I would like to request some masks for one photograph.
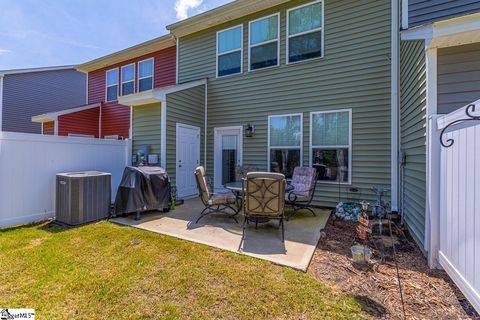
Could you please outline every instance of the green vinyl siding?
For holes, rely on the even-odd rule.
[[[166,139],[166,168],[173,183],[176,181],[176,127],[177,123],[185,124],[201,128],[200,129],[200,161],[203,165],[204,153],[204,134],[205,112],[205,85],[198,86],[188,89],[167,95],[167,103],[166,114],[167,118]]]
[[[400,73],[400,147],[406,156],[406,160],[402,175],[401,202],[405,222],[416,240],[423,248],[425,232],[425,207],[426,185],[426,73],[424,41],[401,41],[400,53],[401,68]]]
[[[373,200],[373,195],[370,189],[374,184],[390,188],[390,128],[390,1],[363,0],[325,1],[325,21],[324,58],[286,65],[286,10],[309,2],[295,0],[274,8],[203,31],[179,38],[179,83],[208,77],[207,174],[213,178],[214,152],[213,128],[218,127],[245,125],[249,122],[255,126],[255,136],[243,138],[243,164],[256,166],[260,170],[267,170],[267,124],[269,115],[297,113],[303,113],[303,165],[309,165],[309,130],[310,112],[341,109],[352,109],[353,131],[352,185],[360,188],[360,192],[352,197]],[[280,66],[248,73],[248,22],[280,11]],[[223,78],[216,78],[216,32],[243,23],[244,36],[243,73]],[[339,184],[318,184],[315,205],[334,206],[339,200]],[[348,187],[342,188],[340,198],[345,201],[348,196]]]
[[[150,146],[150,153],[159,155],[159,160],[161,150],[160,146],[161,142],[161,106],[160,102],[155,104],[151,104],[133,107],[133,119],[132,124],[133,128],[133,148],[132,153],[136,154],[139,146],[146,144]]]

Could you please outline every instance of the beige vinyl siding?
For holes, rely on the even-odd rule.
[[[207,173],[213,177],[213,128],[217,127],[245,125],[249,123],[255,125],[256,132],[252,138],[245,137],[243,145],[243,163],[256,166],[260,170],[267,170],[267,127],[268,115],[303,112],[303,165],[309,165],[309,112],[340,109],[352,109],[353,133],[352,185],[361,188],[356,198],[374,200],[370,188],[374,185],[390,186],[390,27],[390,1],[363,0],[325,1],[325,58],[286,65],[285,49],[286,29],[286,9],[310,2],[297,0],[199,33],[179,38],[179,81],[183,82],[208,77],[208,102]],[[248,73],[248,21],[272,14],[277,12],[281,13],[280,48],[280,66]],[[243,23],[244,34],[243,73],[223,78],[216,78],[216,31]],[[338,184],[318,184],[315,205],[334,206],[339,200]],[[346,200],[348,187],[342,189],[342,199]]]
[[[400,78],[401,82],[400,95],[400,102],[401,108],[400,112],[401,150],[406,154],[406,162],[403,175],[402,199],[404,219],[413,236],[422,248],[424,243],[425,219],[426,175],[426,73],[424,41],[402,41],[400,55],[401,65]]]
[[[176,175],[176,124],[179,123],[200,127],[200,161],[203,165],[204,153],[204,134],[205,112],[205,85],[198,86],[188,89],[167,95],[167,107],[166,111],[167,119],[166,142],[166,168],[173,183],[175,183]]]
[[[132,140],[133,147],[132,154],[136,154],[139,146],[145,144],[150,145],[150,153],[154,154],[158,154],[160,160],[161,146],[161,106],[160,102],[155,104],[151,104],[133,107],[133,119],[132,123],[133,127],[133,142]]]

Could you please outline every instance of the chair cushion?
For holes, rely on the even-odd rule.
[[[247,215],[262,216],[283,216],[285,197],[284,199],[285,191],[285,180],[284,175],[275,173],[269,173],[253,172],[247,174],[246,202],[245,213]]]
[[[291,184],[294,188],[293,193],[299,197],[301,196],[306,197],[310,197],[315,182],[316,174],[316,169],[311,167],[295,167],[294,171]]]
[[[196,177],[198,190],[202,199],[203,203],[207,203],[210,197],[210,193],[206,179],[205,170],[203,166],[198,166],[195,171],[195,175]]]
[[[236,197],[231,193],[215,193],[213,194],[212,194],[208,202],[211,205],[234,204],[236,203]]]

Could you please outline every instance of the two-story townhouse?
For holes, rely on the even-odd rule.
[[[96,119],[98,134],[94,135],[101,138],[110,137],[127,138],[132,137],[131,131],[134,126],[134,148],[138,147],[137,143],[152,145],[151,153],[159,153],[155,142],[160,140],[156,130],[148,132],[142,131],[143,122],[154,122],[160,119],[160,106],[154,104],[146,108],[136,108],[132,110],[130,106],[119,104],[119,98],[139,93],[150,92],[156,88],[174,85],[176,81],[176,55],[175,42],[170,35],[160,37],[85,63],[77,66],[77,70],[87,74],[87,86],[89,110],[93,109],[97,110]]]
[[[438,234],[439,223],[437,201],[431,198],[432,194],[440,194],[434,190],[440,186],[437,174],[431,174],[440,162],[431,148],[438,148],[438,143],[432,143],[432,139],[438,139],[429,135],[429,119],[438,114],[446,114],[480,99],[480,0],[470,0],[448,1],[444,0],[402,0],[402,24],[400,52],[400,147],[403,157],[401,168],[401,179],[400,208],[403,213],[405,222],[414,237],[428,256],[430,265],[438,265],[438,257],[434,257],[439,243]]]
[[[177,43],[177,85],[198,81],[205,81],[205,85],[166,95],[166,115],[173,109],[184,110],[166,121],[166,168],[183,197],[196,194],[192,171],[197,162],[204,164],[217,190],[234,177],[234,166],[240,164],[253,166],[259,169],[281,172],[290,177],[295,166],[315,166],[320,172],[315,204],[332,207],[340,201],[354,197],[373,201],[372,185],[392,188],[392,208],[396,210],[397,175],[396,138],[396,85],[392,83],[397,57],[396,35],[397,11],[396,1],[314,1],[310,0],[278,1],[253,1],[239,0],[168,26]],[[183,143],[197,137],[194,146]],[[151,123],[151,131],[158,127],[158,123]]]
[[[64,109],[72,109],[86,104],[86,76],[82,73],[75,70],[75,66],[53,66],[49,67],[9,70],[0,71],[0,131],[5,131],[27,133],[40,133],[44,132],[53,131],[53,122],[46,122],[45,126],[31,121],[32,117],[38,114],[52,112]]]

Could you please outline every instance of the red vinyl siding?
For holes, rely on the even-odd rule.
[[[54,135],[54,121],[49,121],[51,122],[44,122],[43,125],[43,134],[46,135]]]
[[[102,138],[106,135],[118,135],[119,137],[128,138],[130,125],[130,110],[128,107],[121,105],[116,102],[111,102],[105,103],[105,74],[107,70],[119,68],[119,79],[121,66],[132,63],[136,63],[135,69],[138,74],[138,61],[144,60],[149,58],[154,57],[154,87],[157,88],[176,84],[176,47],[174,46],[153,53],[128,60],[121,63],[97,70],[93,71],[88,74],[88,104],[102,102],[102,115],[101,134]],[[138,90],[136,82],[135,84],[135,93]],[[120,85],[120,78],[118,84]],[[136,73],[136,79],[138,78]]]
[[[63,115],[58,116],[58,134],[61,136],[67,136],[70,134],[74,134],[91,135],[98,138],[99,128],[98,129],[99,121],[100,109],[101,108],[97,107]]]

